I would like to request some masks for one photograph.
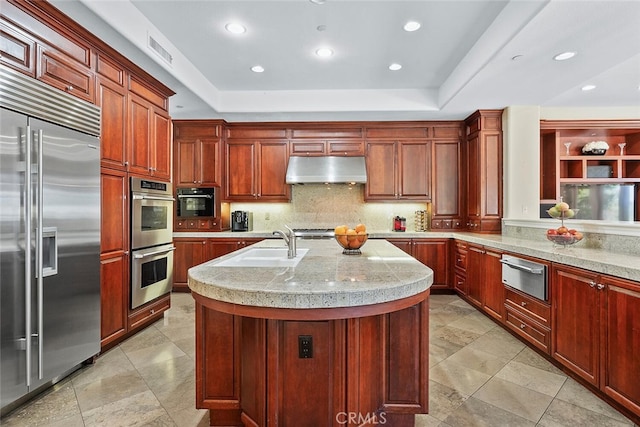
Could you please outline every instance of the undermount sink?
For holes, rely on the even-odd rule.
[[[289,259],[287,256],[288,248],[256,248],[250,249],[235,256],[218,263],[214,266],[221,267],[295,267],[309,250],[306,248],[298,249],[296,257]]]

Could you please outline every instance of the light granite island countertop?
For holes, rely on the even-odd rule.
[[[433,271],[393,245],[383,240],[369,240],[361,249],[362,255],[343,255],[341,247],[333,240],[298,240],[298,249],[310,249],[296,267],[217,267],[221,262],[254,248],[285,247],[282,239],[269,239],[189,269],[189,286],[192,291],[201,296],[223,302],[247,306],[295,309],[319,309],[362,306],[390,302],[419,294],[427,290],[433,282]]]
[[[429,333],[429,293],[433,278],[433,271],[385,240],[369,240],[361,249],[361,255],[345,255],[335,240],[298,240],[298,249],[309,250],[295,267],[267,267],[219,266],[224,262],[254,248],[283,247],[283,240],[267,240],[189,269],[189,286],[196,303],[196,408],[210,410],[210,425],[229,426],[302,425],[324,426],[344,424],[345,417],[354,416],[373,424],[413,426],[415,414],[428,411]]]

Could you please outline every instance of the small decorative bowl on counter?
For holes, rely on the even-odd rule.
[[[368,233],[360,233],[358,234],[336,234],[335,239],[338,243],[343,249],[343,254],[348,255],[357,255],[361,254],[360,248],[364,245],[368,238]]]

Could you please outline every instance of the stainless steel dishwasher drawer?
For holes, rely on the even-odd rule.
[[[545,265],[509,255],[502,255],[501,264],[502,262],[502,283],[544,301],[548,300],[547,273],[547,266]]]

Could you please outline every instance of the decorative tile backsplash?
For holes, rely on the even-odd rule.
[[[293,228],[333,228],[338,225],[345,224],[353,227],[359,223],[365,224],[368,230],[374,232],[392,231],[394,216],[406,217],[407,231],[414,231],[414,221],[415,211],[426,209],[426,203],[364,203],[364,185],[351,186],[343,184],[326,185],[322,184],[292,185],[292,203],[231,203],[231,210],[241,210],[253,212],[253,231],[268,231],[280,228],[285,224]]]

